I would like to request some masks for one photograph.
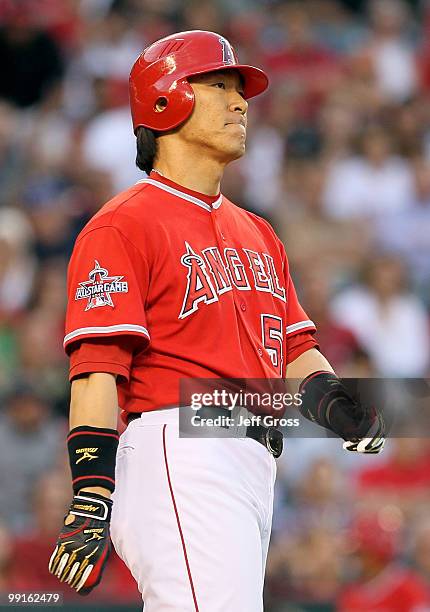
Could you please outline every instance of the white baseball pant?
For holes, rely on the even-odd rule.
[[[145,612],[262,612],[264,575],[271,528],[276,464],[274,458],[262,444],[250,438],[180,438],[178,424],[179,408],[173,408],[144,413],[141,418],[132,421],[121,437],[117,455],[116,480],[111,527],[111,535],[114,546],[136,580],[143,599]]]

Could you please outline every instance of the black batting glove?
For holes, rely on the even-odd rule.
[[[63,582],[67,583],[81,595],[87,595],[93,588],[99,584],[111,548],[109,530],[109,524],[111,515],[112,501],[106,497],[93,493],[82,493],[74,496],[68,515],[65,518],[56,546],[49,563],[49,571]]]
[[[343,449],[354,452],[357,452],[367,454],[376,454],[382,452],[385,444],[385,427],[382,415],[378,413],[375,413],[374,422],[366,434],[361,438],[357,438],[343,442]]]
[[[353,398],[337,376],[333,372],[317,371],[306,377],[301,384],[299,390],[301,394],[302,402],[299,408],[302,415],[309,420],[321,426],[334,432],[344,440],[343,449],[350,451],[369,454],[376,454],[383,450],[385,442],[385,428],[383,415],[373,407],[365,407]]]

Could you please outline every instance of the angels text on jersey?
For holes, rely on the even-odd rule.
[[[222,294],[232,290],[233,286],[238,290],[243,291],[255,290],[269,293],[274,297],[286,302],[286,290],[281,284],[276,270],[273,257],[266,253],[262,253],[246,248],[237,249],[230,247],[225,247],[223,253],[215,246],[205,248],[199,253],[187,242],[185,242],[185,252],[181,258],[181,264],[187,268],[187,283],[180,313],[178,318],[182,319],[197,311],[200,303],[210,304],[216,302]]]
[[[286,301],[286,289],[281,285],[273,257],[267,253],[261,252],[246,248],[237,249],[232,247],[225,247],[223,251],[216,246],[207,247],[200,252],[185,240],[185,251],[180,258],[180,262],[186,269],[186,282],[183,300],[178,318],[183,319],[197,311],[200,303],[208,305],[218,301],[223,294],[235,288],[240,291],[249,291],[254,290],[267,293],[284,302]],[[128,284],[123,275],[112,275],[95,260],[94,268],[88,274],[89,280],[79,282],[75,295],[75,300],[87,300],[85,311],[102,306],[115,307],[111,294],[128,292]]]

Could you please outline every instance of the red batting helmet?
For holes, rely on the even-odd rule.
[[[134,132],[138,126],[142,126],[158,131],[167,131],[179,125],[189,117],[194,105],[194,93],[186,77],[210,72],[231,69],[239,70],[244,82],[244,96],[248,99],[261,93],[267,88],[268,78],[262,70],[251,66],[239,64],[234,49],[225,38],[213,32],[195,30],[173,34],[158,41],[146,48],[133,65],[130,76],[130,101]],[[156,109],[157,102],[162,102],[163,110]]]

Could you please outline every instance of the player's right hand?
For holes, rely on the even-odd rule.
[[[64,525],[60,533],[56,546],[49,563],[49,571],[63,582],[67,583],[81,595],[86,595],[99,583],[111,548],[109,530],[112,501],[100,494],[83,492],[74,497],[68,513],[64,520]]]
[[[354,452],[357,452],[367,454],[376,454],[382,452],[385,444],[385,427],[383,418],[381,414],[376,413],[374,422],[364,437],[343,442],[343,449]]]

